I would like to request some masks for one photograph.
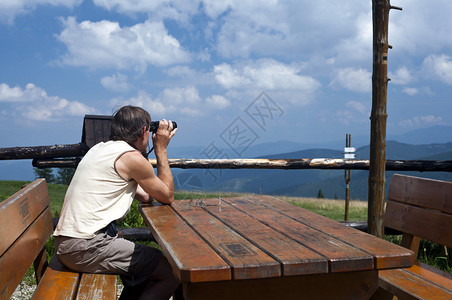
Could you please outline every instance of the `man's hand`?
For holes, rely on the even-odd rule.
[[[166,121],[168,120],[164,119],[160,121],[160,122],[158,130],[152,135],[153,145],[156,156],[158,155],[158,152],[166,150],[167,147],[170,141],[177,131],[177,127],[175,130],[173,127],[173,125],[171,121]]]

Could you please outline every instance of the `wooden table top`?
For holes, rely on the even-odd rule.
[[[319,274],[407,267],[414,263],[414,253],[409,250],[293,205],[272,196],[252,196],[215,199],[191,200],[174,201],[172,205],[163,205],[153,204],[140,206],[140,210],[154,237],[172,266],[175,274],[182,282],[204,282],[243,279],[252,279],[311,274]]]

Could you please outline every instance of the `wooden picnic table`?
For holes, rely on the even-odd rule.
[[[185,200],[176,201],[171,205],[160,205],[156,203],[140,206],[140,210],[154,237],[172,266],[174,272],[182,284],[184,299],[367,299],[376,291],[378,283],[378,270],[394,268],[410,267],[415,261],[414,252],[296,206],[271,196],[254,195],[239,197]]]

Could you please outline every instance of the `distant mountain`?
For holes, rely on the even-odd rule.
[[[179,177],[178,187],[186,189],[245,191],[255,193],[281,194],[311,196],[316,196],[320,187],[326,197],[340,196],[344,194],[344,170],[199,170],[195,169],[185,170],[174,168],[173,172],[174,176]],[[388,136],[387,141],[387,158],[408,160],[419,159],[452,160],[452,126],[434,126],[429,128],[415,130],[402,135]],[[345,143],[345,139],[341,140],[313,144],[301,142],[279,141],[253,145],[243,151],[242,158],[341,158]],[[0,161],[0,180],[34,180],[34,175],[30,160]],[[206,150],[207,145],[186,147],[169,147],[168,152],[169,158],[209,158],[202,152]],[[352,171],[351,192],[352,197],[363,199],[367,198],[367,171]],[[356,158],[367,159],[370,151],[369,146],[370,137],[366,136],[352,136],[352,145],[357,148]],[[449,174],[430,172],[419,175],[427,175],[432,178],[437,177],[448,178]],[[230,154],[229,157],[238,157],[229,149],[219,149]]]
[[[431,144],[448,142],[452,142],[452,126],[445,126],[438,125],[430,127],[418,129],[408,132],[404,134],[390,136],[389,139],[395,140],[400,142],[405,143],[416,145],[425,144]]]
[[[258,193],[293,196],[316,197],[320,188],[326,198],[344,198],[345,188],[344,170],[267,170],[242,169],[238,170],[191,170],[180,172],[177,176],[189,176],[198,183],[196,189],[207,191],[224,191]],[[391,141],[387,141],[387,160],[416,160],[420,159],[431,160],[452,160],[452,143],[425,145],[413,145]],[[298,151],[265,156],[260,158],[278,159],[301,158],[343,158],[342,151],[326,149],[310,149]],[[351,177],[350,190],[350,199],[367,199],[368,171],[354,170]],[[442,172],[397,172],[419,176],[452,181],[452,173]],[[369,155],[369,146],[358,148],[355,154],[357,158],[367,159]],[[387,172],[388,188],[390,177],[396,172]],[[190,189],[190,187],[179,186],[180,189]]]
[[[272,155],[278,155],[282,153],[290,153],[297,152],[304,149],[333,149],[342,151],[345,145],[345,132],[344,138],[336,140],[317,143],[313,143],[302,141],[297,142],[280,140],[279,141],[257,144],[245,149],[238,149],[238,153],[242,153],[241,158],[262,157]],[[412,150],[422,149],[414,147],[419,145],[440,144],[452,143],[452,126],[434,126],[427,128],[414,130],[404,134],[398,135],[387,135],[387,143],[394,141],[403,144],[409,144],[413,146]],[[170,158],[208,158],[202,153],[208,145],[200,145],[202,146],[179,147],[169,147],[168,152]],[[353,147],[362,148],[363,158],[368,157],[370,140],[370,135],[351,136],[351,143]],[[239,158],[239,156],[227,147],[220,149],[231,158]]]
[[[446,152],[452,149],[452,142],[441,144],[424,144],[414,145],[391,140],[386,142],[386,155],[387,159],[392,160],[414,160],[419,159],[422,157],[430,157],[430,156]],[[356,158],[368,159],[370,154],[370,146],[368,145],[357,149],[356,154]]]
[[[452,143],[427,145],[411,145],[392,141],[387,143],[387,160],[394,160],[401,159],[406,160],[452,160]],[[343,199],[345,194],[345,182],[344,175],[332,177],[321,181],[296,184],[290,187],[273,191],[275,195],[282,195],[316,197],[320,188],[327,199],[337,197]],[[362,171],[356,170],[351,172],[350,193],[350,198],[355,199],[366,200],[368,196],[368,171]],[[418,172],[414,171],[406,172],[402,172],[386,171],[386,195],[388,190],[391,177],[396,173],[447,181],[452,181],[452,173],[448,172]],[[363,158],[369,157],[363,154],[368,152],[369,146],[357,149],[357,153],[362,153]]]

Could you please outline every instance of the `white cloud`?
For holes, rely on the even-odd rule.
[[[128,99],[118,98],[112,99],[110,102],[112,106],[117,107],[125,105],[133,105],[142,107],[147,110],[148,110],[151,116],[156,116],[168,118],[171,113],[171,115],[182,114],[192,116],[196,116],[201,115],[204,109],[204,104],[196,88],[192,86],[188,86],[184,88],[179,88],[165,89],[160,93],[158,97],[154,98],[145,91],[139,91],[137,96]]]
[[[223,109],[227,107],[231,104],[229,100],[225,97],[220,95],[212,95],[212,96],[207,98],[206,101],[209,104],[219,109]]]
[[[351,68],[338,69],[333,79],[330,84],[330,86],[337,87],[342,87],[354,92],[365,93],[372,91],[372,74],[368,71],[364,69],[360,68],[357,69]]]
[[[200,0],[194,0],[189,1],[183,0],[174,0],[170,1],[164,0],[136,0],[132,1],[128,0],[92,0],[95,4],[108,10],[113,10],[127,14],[141,14],[145,13],[149,15],[154,19],[170,18],[184,23],[188,21],[190,17],[196,14],[199,6]]]
[[[194,86],[190,86],[183,88],[169,88],[165,89],[161,92],[159,97],[163,103],[170,105],[190,105],[199,104],[201,101],[198,91]]]
[[[350,26],[350,33],[341,32],[338,40],[332,39],[332,44],[325,49],[331,48],[334,50],[333,55],[335,55],[335,63],[342,65],[347,65],[353,62],[364,62],[369,60],[372,55],[372,38],[373,34],[371,10],[363,10],[365,9],[354,12],[357,14],[356,20],[353,21],[345,17],[344,23],[348,22],[348,26]],[[339,15],[334,18],[337,19],[341,18],[346,15]],[[335,22],[331,22],[330,26],[335,26]]]
[[[337,110],[333,118],[344,124],[357,123],[364,123],[368,122],[370,113],[370,108],[361,102],[357,101],[348,101],[345,106],[348,109],[341,109]]]
[[[434,77],[447,84],[452,86],[452,58],[449,56],[443,54],[441,55],[430,55],[424,60],[423,65],[424,70]]]
[[[363,93],[370,92],[372,87],[371,74],[370,72],[364,69],[360,68],[357,69],[353,68],[345,68],[337,70],[334,78],[331,82],[330,85],[335,87],[339,86],[355,92],[359,92]]]
[[[452,1],[446,0],[425,1],[423,0],[411,0],[409,1],[399,1],[405,3],[393,4],[404,7],[402,12],[392,11],[389,20],[389,43],[395,47],[391,51],[394,55],[397,54],[404,58],[411,54],[424,56],[430,53],[437,53],[452,48],[452,41],[450,38],[450,34],[452,26],[452,18],[449,17],[452,10]]]
[[[8,115],[15,116],[19,115],[26,119],[36,121],[55,121],[67,116],[82,116],[86,114],[91,114],[96,112],[95,109],[77,101],[69,101],[66,99],[56,96],[51,96],[47,95],[46,91],[38,87],[31,83],[27,84],[24,89],[17,87],[10,87],[3,82],[0,86],[0,102],[9,103],[12,109],[6,112]]]
[[[110,101],[111,106],[118,108],[125,105],[132,105],[141,107],[145,109],[150,113],[152,118],[154,119],[154,115],[165,115],[169,109],[162,104],[162,103],[157,100],[154,100],[151,95],[144,91],[140,90],[137,96],[129,98],[130,99],[115,98]]]
[[[173,64],[188,62],[190,61],[190,54],[182,48],[179,42],[168,33],[162,22],[154,22],[148,21],[137,24],[131,27],[121,27],[118,23],[105,20],[97,22],[85,21],[78,23],[72,16],[62,20],[63,30],[57,38],[66,45],[68,51],[61,59],[61,63],[76,66],[86,66],[92,68],[101,68],[103,67],[121,69],[130,69],[134,68],[141,71],[145,70],[147,65],[166,66]]]
[[[73,7],[83,2],[83,0],[28,0],[2,0],[0,3],[0,23],[12,24],[17,16],[29,13],[34,10],[35,10],[38,5],[45,5],[58,6]]]
[[[402,92],[407,94],[411,96],[413,96],[419,93],[419,90],[416,88],[409,87],[405,87],[402,91]]]
[[[346,105],[347,107],[357,111],[360,113],[367,113],[368,116],[369,114],[369,108],[361,102],[355,101],[350,101],[346,103]]]
[[[101,79],[101,83],[104,88],[114,91],[119,92],[124,92],[129,90],[130,86],[127,80],[127,76],[123,74],[119,73],[116,73],[111,76],[106,76],[102,78]]]
[[[246,63],[240,62],[233,66],[226,63],[214,66],[214,73],[216,81],[223,87],[227,89],[250,89],[273,90],[289,90],[302,91],[308,93],[312,93],[320,87],[320,82],[309,76],[300,75],[301,68],[297,66],[280,63],[272,59],[262,59],[255,62],[250,62]]]
[[[397,69],[395,73],[394,74],[390,72],[389,71],[388,77],[391,78],[391,82],[395,84],[405,85],[408,84],[413,80],[411,72],[405,67],[400,67],[402,68]]]
[[[337,62],[348,61],[361,61],[368,58],[371,54],[372,40],[372,32],[371,7],[368,1],[357,1],[337,2],[324,0],[310,1],[242,1],[238,0],[222,1],[209,0],[204,2],[204,7],[206,14],[213,18],[218,18],[217,52],[223,57],[232,58],[238,57],[245,58],[255,55],[262,57],[276,55],[290,58],[303,56],[309,53],[319,57],[338,57]]]
[[[403,120],[399,122],[399,125],[405,127],[409,127],[409,128],[413,127],[417,127],[430,126],[436,124],[441,124],[442,120],[442,117],[431,115],[426,115],[424,116],[417,116],[407,120]]]
[[[178,77],[186,77],[193,78],[199,75],[196,70],[191,68],[188,66],[175,66],[170,68],[165,71],[168,75]]]
[[[26,98],[27,97],[32,93],[32,89],[33,85],[31,84],[27,85],[27,86],[24,92],[19,86],[13,87],[8,87],[10,86],[4,83],[0,83],[0,102],[16,102],[27,101],[25,97],[24,98],[24,94],[27,94]]]

